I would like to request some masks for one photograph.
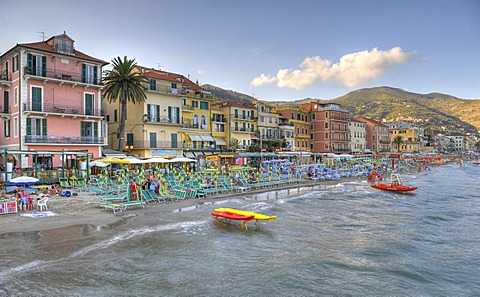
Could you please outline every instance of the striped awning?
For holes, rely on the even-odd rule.
[[[191,140],[194,141],[203,141],[202,137],[198,135],[188,135]]]
[[[202,141],[214,142],[214,139],[210,136],[206,136],[202,135],[201,138],[204,140]]]
[[[217,145],[227,145],[226,140],[224,138],[218,137],[214,137],[214,141],[215,141]]]

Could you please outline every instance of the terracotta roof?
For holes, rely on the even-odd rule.
[[[28,48],[47,52],[57,54],[62,54],[55,51],[53,45],[49,44],[49,42],[53,37],[52,37],[46,41],[29,43],[17,44],[17,46],[25,47]],[[73,54],[76,58],[102,63],[104,65],[109,64],[109,63],[100,59],[95,58],[84,53],[80,51],[74,49]],[[71,55],[67,55],[65,56],[69,56]]]
[[[380,125],[384,126],[386,125],[381,122],[377,120],[369,118],[363,117],[358,117],[357,120],[363,122],[369,122],[375,125]]]
[[[243,104],[239,102],[231,100],[228,100],[227,102],[227,106],[232,106],[236,107],[245,108],[256,109],[256,107],[252,104]]]
[[[201,87],[184,76],[183,75],[174,73],[168,72],[161,70],[157,70],[152,68],[148,68],[141,66],[136,66],[139,70],[144,72],[144,75],[150,78],[154,78],[169,81],[180,83],[182,83],[187,89],[194,90],[203,91],[203,88]]]

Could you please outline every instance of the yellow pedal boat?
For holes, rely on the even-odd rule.
[[[253,219],[257,221],[272,221],[276,219],[278,217],[276,216],[270,216],[263,214],[247,211],[239,210],[231,208],[218,208],[214,210],[217,212],[227,212],[241,215],[250,216],[254,216],[254,218]]]

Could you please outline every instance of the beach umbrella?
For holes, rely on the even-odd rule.
[[[39,182],[39,179],[34,177],[26,176],[19,176],[21,177],[16,177],[11,179],[9,182],[10,185],[22,186],[23,185],[31,185],[35,184]]]

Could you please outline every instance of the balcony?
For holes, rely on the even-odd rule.
[[[0,85],[4,85],[9,86],[11,85],[11,79],[8,74],[7,70],[3,71],[5,72],[0,73]]]
[[[212,122],[219,123],[226,123],[226,119],[224,117],[220,118],[216,117],[212,117],[211,120]]]
[[[172,88],[171,86],[167,86],[156,84],[147,83],[143,85],[145,87],[147,91],[153,92],[166,94],[181,95],[186,95],[187,93],[185,89]]]
[[[101,86],[101,78],[99,74],[99,76],[87,75],[83,76],[80,74],[75,72],[61,71],[53,69],[48,68],[44,69],[40,67],[28,67],[28,66],[24,68],[25,77],[30,78],[41,79],[45,82],[50,80],[58,82],[61,86],[64,83],[75,84],[82,84]]]
[[[154,142],[147,140],[135,140],[131,143],[126,144],[136,149],[164,149],[177,148],[181,148],[181,143],[177,142],[165,141],[158,141]]]
[[[233,114],[231,114],[232,119],[237,120],[254,121],[255,121],[259,118],[255,116],[249,116],[251,117],[244,116]]]
[[[90,108],[85,108],[77,106],[67,105],[61,104],[43,103],[45,104],[28,102],[23,104],[23,110],[29,114],[58,114],[63,116],[67,115],[75,117],[81,116],[88,117],[101,117],[104,115],[100,109]],[[68,100],[57,99],[57,101],[66,101]]]
[[[177,125],[181,124],[179,118],[170,118],[167,116],[160,116],[154,117],[150,116],[150,117],[147,116],[143,119],[145,123],[152,124],[170,124]]]
[[[104,145],[104,138],[100,137],[83,137],[61,136],[54,136],[32,135],[25,135],[25,143],[34,144],[89,144]]]
[[[182,104],[182,111],[191,112],[195,111],[194,110],[193,106],[191,105],[184,104],[183,106]]]
[[[253,133],[255,132],[253,128],[249,129],[245,128],[237,128],[233,130],[233,132],[237,132],[242,133],[240,132],[249,133]]]

